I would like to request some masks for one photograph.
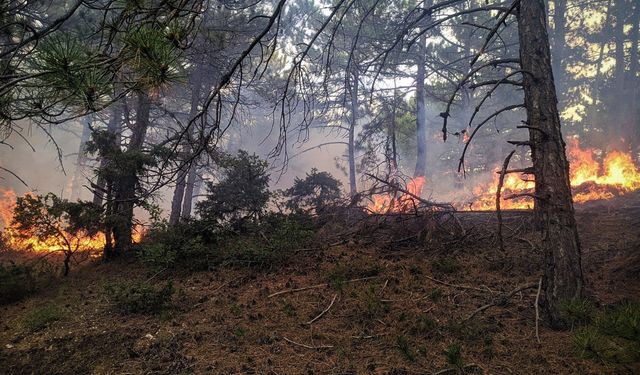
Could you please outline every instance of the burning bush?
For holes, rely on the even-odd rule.
[[[75,252],[87,245],[87,239],[90,243],[98,235],[101,228],[101,209],[88,202],[71,202],[62,199],[51,193],[44,195],[35,195],[29,194],[17,198],[10,230],[13,239],[21,239],[23,243],[35,250],[61,251],[65,254],[64,265],[64,275],[68,274],[70,261]]]

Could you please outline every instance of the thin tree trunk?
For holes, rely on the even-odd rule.
[[[553,327],[560,328],[566,327],[566,323],[561,313],[561,307],[564,302],[582,296],[583,280],[581,265],[581,254],[569,180],[569,166],[565,152],[565,146],[562,136],[552,69],[548,36],[546,26],[546,17],[543,0],[527,0],[521,2],[518,16],[521,68],[530,74],[524,74],[523,82],[528,124],[531,126],[530,135],[535,182],[536,208],[540,214],[542,230],[542,247],[545,259],[544,272],[544,306]]]
[[[414,173],[414,177],[423,177],[426,175],[427,153],[427,132],[425,82],[426,75],[425,62],[425,55],[426,37],[424,34],[420,38],[417,48],[416,65],[417,63],[416,86],[416,163]]]
[[[169,220],[169,224],[176,225],[182,216],[181,214],[185,192],[187,175],[191,172],[191,164],[189,167],[179,172],[172,200],[171,211]],[[198,105],[200,97],[201,87],[200,82],[191,82],[192,86],[192,92],[190,106],[190,111],[188,117],[188,121],[192,121],[198,110]],[[185,158],[191,157],[192,148],[190,143],[191,141],[192,131],[193,127],[189,128],[188,138],[184,146],[184,152]]]
[[[612,104],[614,119],[613,123],[616,128],[614,132],[614,146],[619,146],[623,137],[623,132],[626,109],[624,103],[626,102],[624,93],[625,81],[625,36],[624,32],[625,2],[622,0],[615,0],[615,24],[614,28],[615,48],[615,57],[614,78],[615,84],[614,91],[611,96],[613,100]]]
[[[187,178],[183,203],[182,210],[181,218],[184,219],[191,217],[192,206],[194,194],[196,194],[197,178],[197,169],[196,165],[191,165],[189,171]]]
[[[121,101],[114,103],[111,108],[111,114],[107,126],[107,130],[109,133],[114,135],[114,142],[116,147],[120,147],[121,141],[121,136],[122,118],[124,111],[123,97]],[[102,206],[103,200],[108,199],[111,197],[106,196],[105,191],[106,191],[105,187],[107,183],[102,176],[98,176],[94,188],[93,203],[98,206]],[[104,169],[107,165],[107,160],[101,159],[99,169]]]
[[[136,188],[138,181],[137,170],[131,166],[130,168],[118,183],[118,187],[115,198],[116,206],[116,223],[113,230],[114,238],[114,252],[117,253],[126,251],[130,249],[132,244],[133,216],[133,211],[136,199]],[[136,113],[136,121],[128,147],[127,152],[134,152],[142,150],[147,130],[149,125],[150,103],[150,99],[147,93],[143,91],[138,91],[138,105]]]
[[[80,198],[80,193],[82,185],[83,173],[86,168],[86,163],[87,159],[85,151],[86,145],[90,138],[91,134],[90,126],[92,121],[91,120],[91,115],[84,118],[87,120],[86,124],[83,120],[83,128],[81,136],[80,144],[78,149],[78,153],[76,161],[76,166],[72,180],[71,185],[71,189],[70,196],[71,200],[76,200]]]
[[[640,89],[638,86],[639,82],[638,75],[640,68],[639,46],[640,42],[640,5],[637,1],[634,6],[634,10],[632,18],[631,43],[629,74],[629,79],[626,80],[629,88],[628,98],[629,102],[629,117],[625,131],[629,145],[637,145],[640,140],[640,118],[638,102],[640,98]]]
[[[349,178],[350,196],[353,197],[357,194],[356,177],[355,150],[355,134],[358,117],[358,101],[359,77],[356,65],[354,63],[354,69],[352,75],[352,81],[350,89],[351,115],[350,125],[349,129],[348,150]]]

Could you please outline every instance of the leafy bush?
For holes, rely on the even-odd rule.
[[[462,356],[462,349],[459,343],[454,343],[449,346],[443,353],[445,357],[447,363],[453,368],[461,371],[465,368],[464,362]]]
[[[54,305],[48,305],[41,308],[38,308],[28,313],[24,319],[23,324],[25,328],[32,332],[40,331],[48,327],[53,322],[61,320],[63,317],[63,313],[61,309]]]
[[[342,197],[341,186],[341,182],[336,179],[328,172],[319,172],[316,168],[312,168],[311,173],[307,173],[304,179],[295,178],[293,186],[285,191],[285,196],[288,197],[287,208],[293,212],[322,214],[329,208],[338,204]]]
[[[640,304],[633,302],[626,301],[604,309],[594,318],[595,313],[591,313],[590,323],[573,331],[573,344],[577,355],[582,358],[596,359],[603,362],[620,363],[630,363],[640,361]]]
[[[113,304],[116,309],[125,314],[156,314],[166,310],[172,306],[171,300],[174,293],[174,289],[171,282],[166,283],[163,287],[159,287],[143,282],[118,282],[105,285],[105,291],[109,301]]]
[[[28,296],[37,290],[38,282],[33,268],[27,266],[12,264],[6,265],[0,264],[0,305],[16,302]]]
[[[166,269],[173,270],[177,268],[181,269],[196,270],[206,270],[214,261],[215,255],[209,246],[205,245],[202,237],[194,234],[188,227],[189,224],[182,224],[170,227],[154,229],[145,237],[145,241],[141,244],[140,251],[138,254],[139,258],[146,264],[156,269]]]
[[[221,172],[221,177],[217,183],[208,183],[208,192],[205,200],[197,204],[197,210],[203,221],[213,227],[218,227],[228,224],[237,230],[241,229],[246,223],[257,219],[263,215],[270,197],[270,193],[268,189],[269,177],[267,173],[267,163],[255,155],[249,155],[246,151],[240,150],[236,156],[222,155],[218,162]]]
[[[591,323],[594,317],[595,311],[595,305],[591,300],[584,298],[575,298],[563,303],[561,307],[561,313],[566,320],[570,323],[572,327],[585,325]]]

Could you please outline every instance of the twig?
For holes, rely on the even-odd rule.
[[[462,289],[473,290],[482,292],[486,292],[487,290],[479,288],[477,288],[469,286],[453,284],[448,283],[425,275],[424,277],[436,283],[451,287]]]
[[[516,288],[510,292],[499,296],[491,302],[478,308],[465,319],[463,320],[465,321],[469,320],[479,313],[484,311],[490,308],[490,307],[499,306],[506,304],[507,300],[517,293],[522,291],[528,289],[536,287],[539,284],[537,283],[530,283]]]
[[[309,325],[313,323],[322,317],[325,313],[329,311],[333,305],[338,295],[339,294],[334,294],[334,296],[331,302],[327,307],[327,308],[322,311],[321,313],[311,320],[305,323],[305,324]]]
[[[498,224],[497,235],[498,236],[499,248],[502,253],[504,253],[504,241],[502,233],[502,228],[503,224],[502,220],[501,201],[501,195],[504,182],[505,175],[509,165],[509,163],[516,150],[512,150],[505,159],[501,171],[497,188],[496,195],[496,212]]]
[[[331,345],[309,346],[311,345],[302,344],[289,339],[288,338],[283,336],[283,339],[288,342],[294,345],[300,346],[309,349],[317,350],[320,349],[324,349],[333,348],[333,346]]]
[[[540,319],[539,314],[539,300],[541,292],[542,282],[542,276],[539,280],[538,284],[538,288],[535,300],[535,307],[536,319],[535,330],[536,338],[539,345],[541,343],[539,335],[539,323]]]
[[[290,289],[277,292],[274,293],[269,295],[268,298],[272,298],[273,297],[284,294],[297,292],[311,289],[320,288],[328,286],[328,283],[322,283],[324,284],[319,284],[311,286],[303,287],[294,289]],[[377,278],[377,276],[370,276],[372,277],[367,277],[349,280],[344,283],[349,283],[373,279]]]

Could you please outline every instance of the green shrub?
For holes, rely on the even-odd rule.
[[[156,314],[164,311],[172,307],[172,297],[174,293],[174,289],[171,282],[166,283],[164,286],[158,287],[142,282],[118,282],[105,284],[105,293],[109,300],[117,310],[125,314]]]
[[[436,329],[438,322],[425,314],[422,314],[417,317],[413,327],[412,328],[412,333],[420,335],[424,337],[432,333]]]
[[[572,327],[581,326],[591,323],[595,315],[595,305],[591,300],[584,298],[575,298],[563,303],[561,307],[561,313],[566,320],[570,323]]]
[[[24,298],[33,293],[37,290],[38,284],[35,271],[32,267],[13,264],[6,265],[0,264],[0,305],[16,302]]]
[[[464,362],[462,356],[462,349],[460,344],[454,343],[449,346],[443,353],[445,357],[447,364],[448,364],[455,369],[462,371],[465,367]]]
[[[415,362],[415,355],[412,350],[409,342],[406,337],[399,335],[396,339],[396,347],[406,360],[410,362]]]
[[[63,317],[63,313],[57,306],[53,305],[49,305],[36,309],[28,313],[25,317],[23,321],[23,325],[28,331],[34,332],[42,330],[49,326],[53,322],[61,320]]]
[[[576,354],[582,358],[595,359],[607,363],[630,363],[640,361],[640,304],[626,301],[604,309],[594,318],[595,313],[591,313],[590,323],[573,331],[572,339]]]
[[[595,324],[601,332],[608,335],[620,337],[629,340],[635,341],[640,343],[640,303],[625,301],[609,308],[601,315],[596,319]]]

